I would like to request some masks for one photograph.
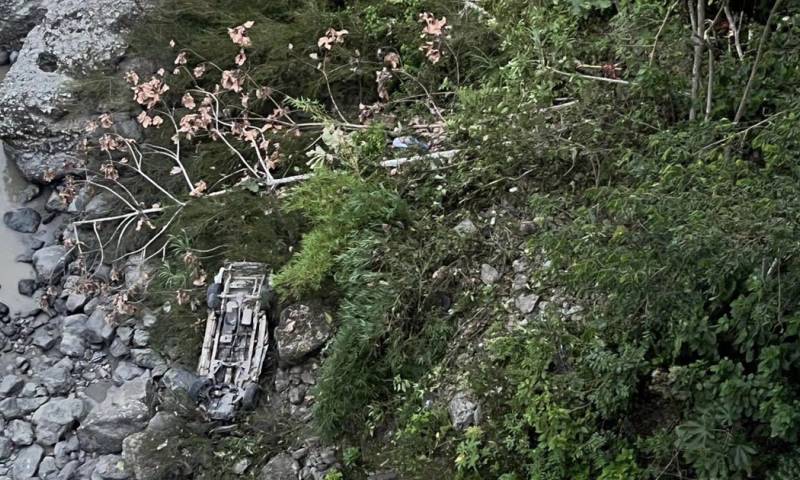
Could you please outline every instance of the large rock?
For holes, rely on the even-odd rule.
[[[275,335],[277,339],[279,356],[282,365],[294,365],[300,363],[310,355],[320,350],[330,338],[332,334],[329,316],[319,307],[303,304],[293,304],[281,311],[279,324],[275,331]]]
[[[480,422],[481,416],[481,410],[479,405],[468,392],[458,392],[451,400],[448,408],[453,427],[457,430],[463,430],[470,426],[476,425]]]
[[[112,211],[114,201],[114,197],[110,193],[102,192],[91,198],[91,199],[83,209],[85,214],[89,218],[96,218],[104,216],[108,214]]]
[[[4,375],[0,381],[0,396],[7,397],[15,394],[21,390],[24,384],[24,379],[21,378],[15,375]]]
[[[481,267],[480,277],[483,283],[487,285],[491,285],[497,282],[501,278],[501,274],[497,269],[490,265],[483,263]]]
[[[0,437],[0,462],[4,461],[11,457],[14,448],[11,440],[5,437]]]
[[[298,477],[299,465],[289,453],[281,453],[269,460],[262,470],[259,480],[296,480]]]
[[[16,446],[27,446],[33,444],[34,436],[33,429],[30,423],[23,420],[13,420],[7,425],[4,433],[7,435]]]
[[[69,313],[74,313],[79,311],[85,305],[87,301],[87,297],[85,294],[75,293],[70,293],[65,303],[66,308]]]
[[[18,281],[17,288],[18,292],[22,295],[29,296],[29,297],[33,296],[37,288],[37,284],[36,280],[32,279],[22,279]]]
[[[140,5],[149,3],[136,0],[50,0],[45,3],[47,10],[43,20],[27,34],[18,59],[12,66],[0,90],[0,136],[6,139],[11,147],[9,156],[18,164],[26,178],[40,182],[47,182],[78,170],[81,164],[75,153],[86,119],[68,112],[74,100],[70,92],[70,83],[93,69],[115,65],[126,51],[124,36],[132,18],[142,12]],[[3,4],[7,2],[24,4],[27,0],[0,0],[0,16],[4,21]]]
[[[99,457],[92,476],[92,480],[126,480],[131,478],[131,472],[125,461],[120,455],[104,455]]]
[[[56,335],[52,333],[48,330],[43,327],[36,330],[32,337],[32,344],[46,351],[53,347],[57,343],[59,339]]]
[[[149,375],[143,375],[109,391],[105,400],[91,411],[78,429],[78,436],[82,450],[104,454],[120,453],[123,440],[130,435],[144,429],[150,417],[149,401],[151,394],[152,383]]]
[[[63,245],[52,245],[38,250],[34,253],[32,258],[34,267],[39,281],[43,283],[50,283],[58,281],[63,274],[69,258],[68,250]]]
[[[191,387],[198,378],[196,374],[188,370],[179,367],[175,367],[169,369],[164,375],[161,381],[170,391],[176,392],[181,391],[187,393]]]
[[[6,226],[17,232],[24,233],[36,233],[41,222],[41,216],[35,209],[25,207],[19,209],[7,212],[3,215],[3,220]]]
[[[31,418],[35,426],[35,431],[37,442],[46,445],[54,445],[85,416],[87,409],[85,402],[80,399],[70,399],[59,398],[52,399],[37,410]]]
[[[66,440],[60,441],[54,446],[53,451],[57,467],[63,469],[71,460],[73,452],[78,452],[80,447],[76,434],[68,437]]]
[[[47,388],[49,394],[54,396],[67,394],[75,384],[71,374],[73,367],[72,362],[66,357],[54,365],[42,371],[37,375],[37,381]]]
[[[108,312],[104,309],[98,308],[90,315],[86,323],[85,337],[90,343],[99,344],[104,344],[110,342],[114,335],[115,331],[114,327],[109,321]]]
[[[75,314],[64,318],[62,322],[62,337],[59,349],[65,355],[73,357],[83,357],[86,347],[84,337],[86,336],[88,316],[84,314]]]
[[[120,385],[142,375],[145,371],[145,370],[125,360],[119,362],[112,375],[112,380],[115,384]]]
[[[21,450],[18,454],[17,457],[12,466],[13,478],[16,480],[28,479],[34,477],[38,468],[40,462],[44,454],[44,449],[40,446],[35,444]]]
[[[49,399],[45,397],[23,398],[21,397],[11,397],[0,401],[0,414],[4,419],[9,420],[23,417],[35,411]]]
[[[38,469],[37,476],[41,479],[47,480],[56,479],[56,475],[58,474],[58,468],[56,464],[55,459],[51,456],[45,456],[40,463]]]
[[[14,49],[19,48],[22,40],[27,34],[41,19],[45,12],[42,0],[0,0],[0,17],[3,21],[0,24],[0,48],[5,47],[9,47]],[[5,64],[1,60],[0,65]]]
[[[170,455],[155,455],[167,437],[181,437],[186,435],[183,422],[177,415],[159,412],[151,420],[145,430],[129,436],[124,440],[122,456],[128,466],[133,470],[134,478],[141,480],[155,478],[194,478],[186,470],[189,466],[181,458]],[[172,440],[166,439],[168,443]]]
[[[167,363],[159,353],[149,348],[136,348],[130,350],[131,359],[134,364],[140,367],[153,370],[153,376],[162,376],[167,370]]]

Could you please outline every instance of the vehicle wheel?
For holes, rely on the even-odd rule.
[[[197,379],[193,382],[188,391],[188,394],[191,399],[196,402],[199,402],[207,393],[212,384],[211,379],[205,377]]]
[[[242,407],[246,410],[251,410],[255,409],[257,403],[259,386],[253,382],[249,382],[245,387],[244,395],[242,399]]]
[[[260,299],[261,307],[262,311],[269,311],[272,307],[275,300],[275,295],[273,291],[266,285],[262,290],[260,296],[259,301]]]
[[[218,283],[214,283],[208,286],[207,293],[207,305],[210,310],[216,310],[220,308],[221,303],[219,295],[222,291],[222,285]]]

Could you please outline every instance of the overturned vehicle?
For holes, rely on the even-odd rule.
[[[213,420],[232,420],[240,409],[251,409],[255,407],[259,388],[258,383],[267,355],[269,344],[269,314],[274,295],[269,285],[267,266],[261,263],[245,262],[228,262],[219,270],[207,292],[208,314],[205,334],[197,371],[200,378],[191,388],[190,395],[198,401],[201,409]]]

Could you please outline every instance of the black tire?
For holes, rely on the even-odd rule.
[[[266,284],[262,289],[259,300],[261,304],[261,310],[266,312],[271,310],[276,298],[275,293]]]
[[[221,305],[221,301],[218,295],[223,291],[222,284],[214,283],[208,286],[207,293],[207,305],[209,309],[215,311],[219,309]]]
[[[188,395],[193,401],[198,402],[202,400],[205,396],[212,385],[211,379],[205,377],[197,379],[193,382],[188,391]]]
[[[258,384],[253,382],[249,382],[245,387],[244,393],[242,399],[242,408],[246,410],[253,410],[257,405],[259,388]]]

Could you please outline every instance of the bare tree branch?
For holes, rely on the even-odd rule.
[[[729,2],[726,2],[723,8],[725,14],[728,21],[729,27],[733,34],[734,42],[736,50],[740,60],[744,60],[744,54],[741,46],[739,34],[740,35],[739,27],[736,24],[735,18],[730,9]]]
[[[708,122],[710,120],[712,107],[713,93],[714,64],[714,57],[713,52],[710,47],[708,50],[708,76],[706,96],[706,102],[704,122]]]
[[[551,67],[546,67],[550,70],[560,75],[571,77],[577,77],[589,80],[599,81],[618,84],[627,85],[631,85],[631,82],[625,80],[612,78],[602,77],[595,76],[578,73],[570,73],[555,69]]]
[[[691,83],[691,103],[689,115],[689,121],[694,120],[696,116],[697,103],[700,86],[700,79],[705,42],[704,38],[705,24],[705,16],[706,4],[705,0],[696,0],[696,13],[690,16],[693,20],[694,29],[692,35],[692,42],[694,45],[694,56]],[[692,14],[692,6],[690,0],[689,10]]]

